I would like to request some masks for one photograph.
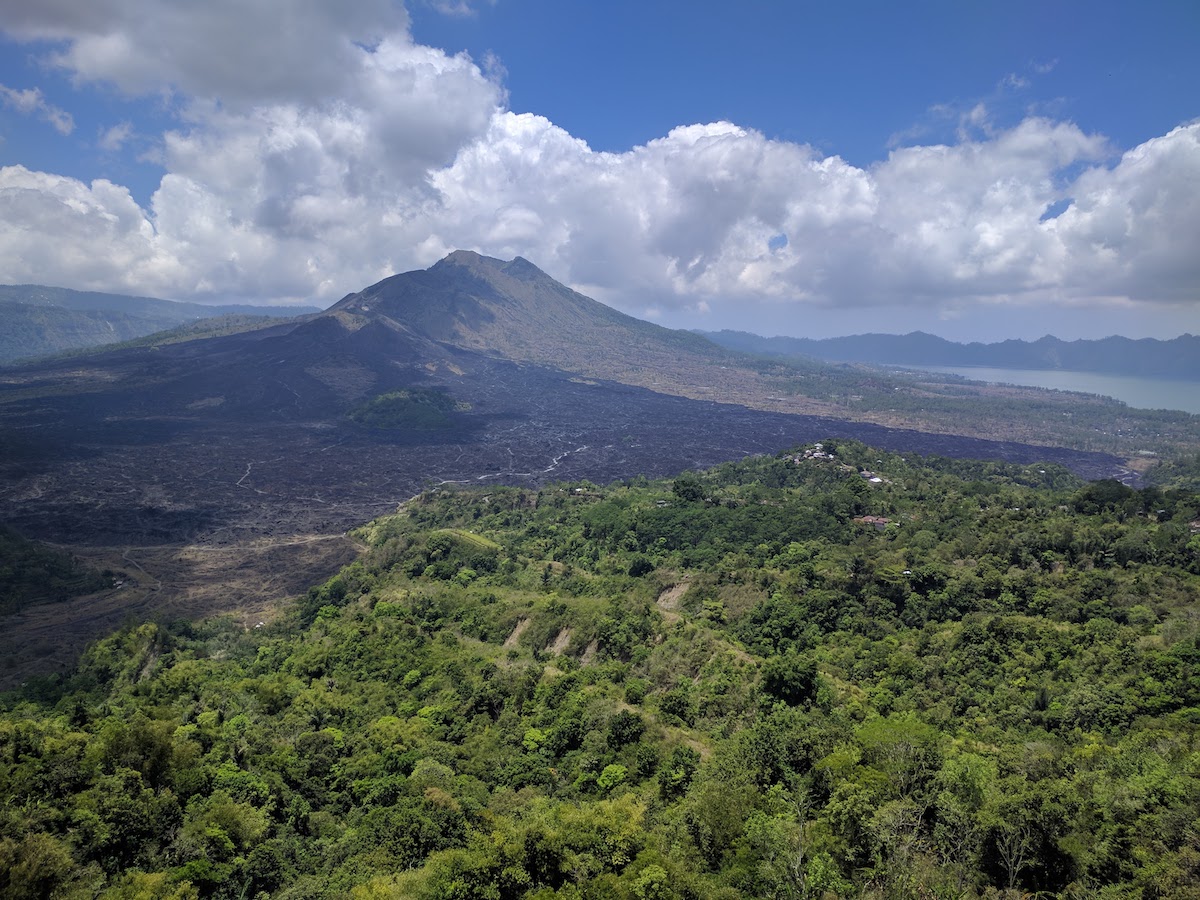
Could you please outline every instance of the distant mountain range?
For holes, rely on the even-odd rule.
[[[240,304],[228,305],[209,305],[144,297],[82,291],[38,285],[0,285],[0,363],[127,341],[204,319],[228,316],[255,316],[288,317],[318,312],[316,307],[272,307]]]
[[[745,332],[725,330],[718,332],[698,332],[712,341],[731,350],[780,357],[806,357],[829,361],[858,362],[912,366],[971,366],[1019,369],[1045,369],[1189,379],[1200,379],[1200,337],[1187,334],[1170,340],[1134,339],[1113,336],[1099,340],[1064,341],[1048,335],[1035,341],[1009,340],[996,343],[956,343],[920,331],[904,335],[866,334],[818,340],[792,337],[763,337]]]

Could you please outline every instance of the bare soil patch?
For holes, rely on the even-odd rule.
[[[685,579],[661,592],[657,600],[658,607],[663,610],[677,610],[681,600],[690,586],[690,581]]]
[[[561,655],[566,652],[569,645],[572,634],[570,628],[563,628],[547,648],[547,651],[556,655]]]
[[[517,623],[513,630],[503,643],[503,648],[515,648],[521,636],[528,628],[530,624],[530,619],[522,618]]]
[[[656,601],[665,622],[669,625],[673,625],[681,621],[681,615],[677,612],[682,598],[690,586],[690,581],[685,579],[667,588],[660,593]]]
[[[594,662],[596,656],[598,651],[598,641],[592,640],[585,649],[580,658],[581,665],[586,666]]]

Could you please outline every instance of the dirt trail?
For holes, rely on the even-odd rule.
[[[277,617],[288,599],[327,578],[356,557],[363,547],[344,534],[262,538],[235,546],[187,545],[98,547],[59,546],[95,569],[122,573],[120,587],[56,603],[37,604],[0,620],[0,689],[15,687],[28,677],[70,669],[87,644],[120,627],[125,621],[164,620],[234,614],[248,627]]]

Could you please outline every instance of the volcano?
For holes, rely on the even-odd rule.
[[[1087,475],[1107,475],[1120,461],[1097,454],[900,430],[820,416],[753,409],[770,392],[750,362],[691,333],[675,331],[632,318],[571,290],[520,257],[508,262],[458,250],[428,269],[396,275],[346,297],[324,312],[245,332],[191,341],[119,350],[7,369],[0,376],[0,519],[30,536],[67,543],[177,542],[340,530],[389,510],[425,486],[446,483],[527,483],[583,478],[603,482],[636,475],[661,476],[826,437],[852,437],[892,449],[1017,461],[1058,460]],[[390,402],[391,420],[361,413]]]
[[[279,601],[334,573],[358,551],[342,533],[428,489],[450,484],[539,486],[555,481],[609,482],[638,476],[659,477],[827,438],[851,438],[899,451],[1022,462],[1059,462],[1090,478],[1112,475],[1122,462],[1108,455],[897,429],[780,409],[777,378],[769,382],[750,360],[693,335],[639,321],[568,289],[520,257],[508,262],[459,251],[426,270],[403,273],[348,296],[324,312],[234,334],[109,351],[0,370],[0,522],[30,537],[60,544],[101,568],[123,573],[125,587],[58,605],[46,604],[9,617],[0,636],[0,654],[12,667],[0,680],[68,667],[85,644],[131,616],[195,617],[233,611],[255,622]],[[821,409],[797,391],[791,406]]]

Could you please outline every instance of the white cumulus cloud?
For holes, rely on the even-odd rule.
[[[0,167],[0,257],[3,261],[2,280],[15,283],[47,283],[47,273],[63,274],[63,282],[80,288],[109,289],[117,286],[131,290],[142,284],[161,285],[166,282],[156,275],[162,263],[156,259],[154,227],[126,189],[101,179],[87,186],[78,180],[32,171],[20,166]]]
[[[159,141],[165,176],[145,209],[117,184],[81,182],[16,166],[0,170],[0,281],[37,281],[180,297],[229,296],[330,301],[396,271],[426,266],[453,248],[467,248],[506,258],[519,254],[582,290],[637,314],[702,315],[693,324],[731,324],[751,308],[798,316],[808,309],[902,307],[958,313],[974,304],[1195,303],[1200,276],[1194,239],[1200,232],[1200,123],[1190,123],[1119,154],[1105,138],[1068,123],[1033,116],[1006,130],[993,126],[982,104],[967,114],[955,143],[903,146],[869,168],[727,122],[687,125],[624,153],[598,152],[543,117],[509,111],[494,61],[485,73],[473,60],[413,43],[402,8],[380,0],[350,6],[310,0],[282,7],[264,0],[185,5],[141,0],[29,4],[0,0],[6,31],[26,39],[53,38],[53,61],[81,80],[109,83],[129,92],[175,91],[180,119]],[[116,145],[129,135],[119,127],[102,138]]]

